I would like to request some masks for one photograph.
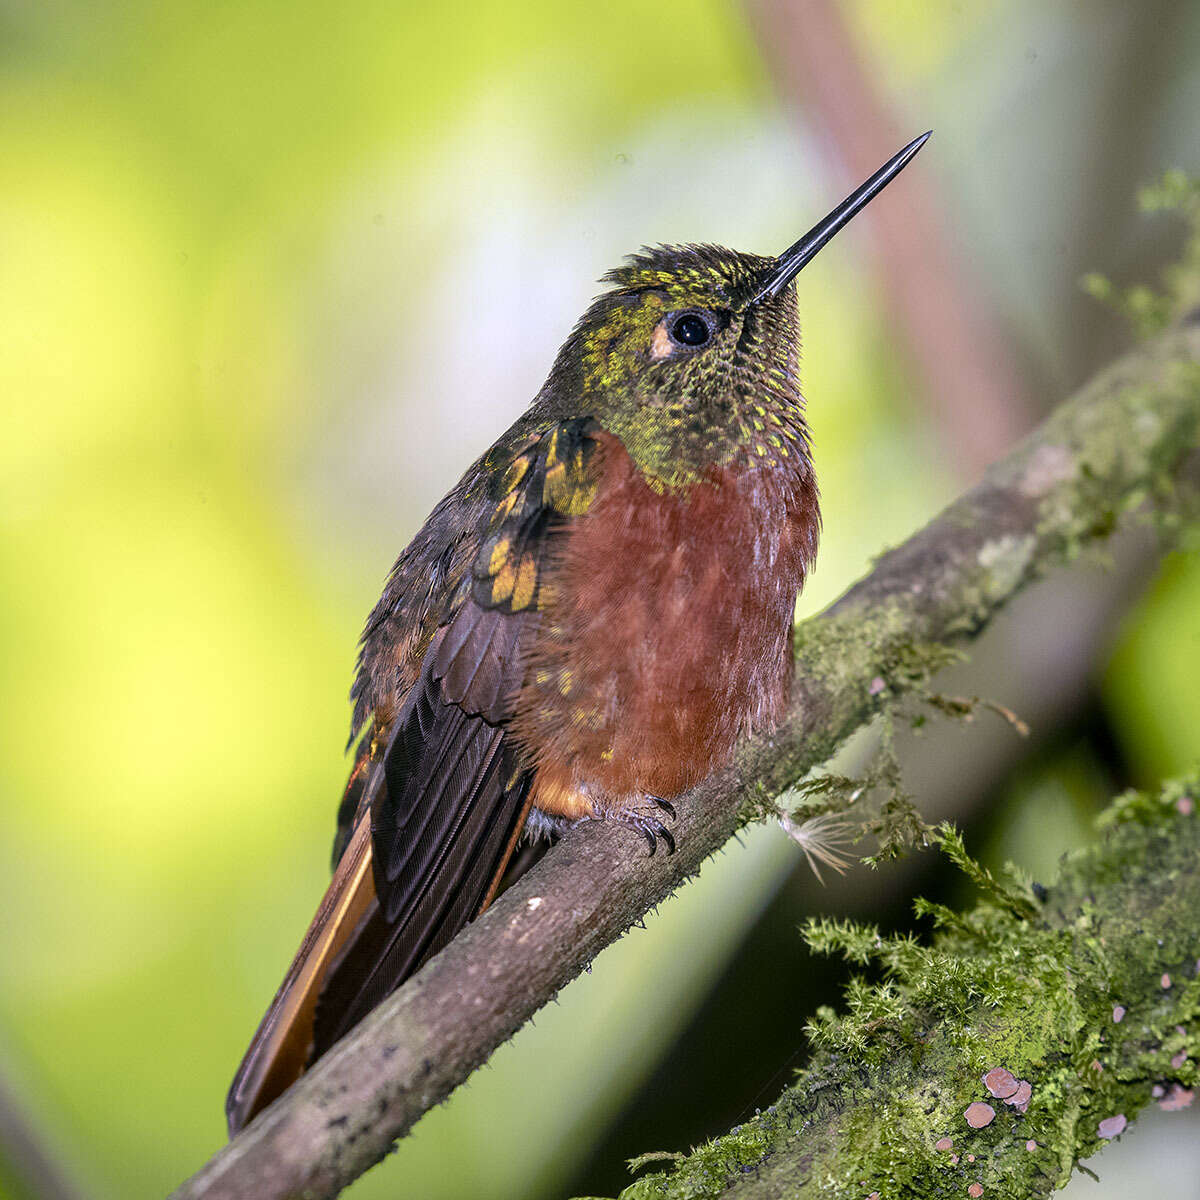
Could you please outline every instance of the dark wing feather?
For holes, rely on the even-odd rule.
[[[506,717],[514,686],[519,687],[519,655],[522,630],[536,621],[536,614],[514,614],[495,609],[481,609],[473,599],[467,599],[434,650],[434,674],[442,680],[444,692],[468,714],[481,717],[490,724],[499,724]]]
[[[503,870],[524,818],[532,774],[521,770],[502,730],[446,702],[430,671],[418,686],[421,695],[398,723],[384,758],[388,785],[374,809],[376,898],[330,970],[317,1008],[312,1059],[323,1053],[460,930],[480,909],[496,876]],[[414,736],[423,723],[425,736],[438,739],[440,751],[428,770],[428,743],[420,743],[421,757],[413,760]]]
[[[425,888],[430,875],[438,869],[438,856],[445,841],[475,799],[504,736],[501,729],[465,712],[445,691],[427,667],[397,722],[384,755],[385,785],[373,803],[372,822],[376,886],[389,920],[398,920],[413,896]]]
[[[231,1132],[235,1132],[298,1075],[486,907],[505,873],[527,814],[532,775],[506,730],[511,704],[522,683],[523,654],[540,621],[540,592],[554,530],[588,508],[597,487],[592,463],[597,427],[587,419],[571,419],[501,446],[474,467],[436,510],[398,561],[364,634],[355,689],[354,737],[361,736],[357,759],[340,808],[333,884],[230,1089],[228,1112]]]
[[[451,619],[438,630],[424,654],[419,678],[389,728],[383,759],[385,783],[374,795],[371,814],[376,899],[333,963],[318,1005],[312,1056],[318,1057],[485,907],[508,863],[526,813],[532,779],[504,727],[524,673],[522,652],[540,621],[539,593],[552,533],[566,519],[586,510],[596,490],[592,466],[594,424],[574,419],[527,440],[494,472],[493,509]]]

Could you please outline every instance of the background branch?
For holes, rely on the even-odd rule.
[[[17,1089],[4,1075],[0,1073],[0,1195],[37,1200],[83,1200],[83,1195],[57,1154],[57,1149],[35,1123]],[[11,1192],[5,1189],[6,1182],[12,1188]]]
[[[895,697],[926,682],[931,663],[943,659],[929,647],[976,634],[1005,601],[1052,565],[1109,533],[1132,504],[1151,491],[1169,508],[1179,497],[1165,487],[1196,442],[1200,419],[1200,325],[1192,321],[1131,353],[1097,377],[926,529],[880,559],[874,571],[822,616],[799,627],[797,685],[787,719],[774,736],[743,745],[733,767],[706,780],[680,803],[677,855],[649,860],[633,852],[625,832],[598,823],[571,831],[543,862],[365,1021],[295,1086],[176,1192],[176,1197],[329,1197],[379,1160],[425,1111],[443,1099],[597,954],[698,869],[705,858]]]
[[[897,183],[905,189],[899,204],[865,214],[875,242],[875,265],[891,327],[897,330],[917,375],[911,394],[929,409],[930,423],[964,482],[974,482],[988,464],[1034,424],[1035,410],[1014,367],[1014,357],[998,318],[947,241],[948,222],[928,164],[916,163],[916,170]],[[807,118],[843,186],[850,188],[912,135],[893,116],[878,81],[886,72],[865,60],[865,49],[848,28],[845,7],[829,0],[746,0],[746,7],[761,50],[782,97],[795,114]]]

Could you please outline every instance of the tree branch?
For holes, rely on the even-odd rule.
[[[904,938],[882,938],[875,929],[821,922],[809,929],[810,943],[884,966],[889,979],[874,988],[852,983],[852,1014],[840,1020],[825,1016],[809,1028],[819,1050],[801,1080],[764,1113],[677,1161],[669,1174],[650,1175],[625,1189],[620,1200],[805,1200],[809,1197],[954,1196],[1043,1197],[1065,1184],[1080,1161],[1098,1151],[1154,1099],[1168,1111],[1192,1104],[1200,1054],[1200,869],[1200,821],[1195,814],[1200,776],[1167,785],[1158,798],[1126,793],[1102,818],[1109,836],[1071,858],[1032,919],[1025,918],[1022,892],[984,886],[988,901],[966,917],[926,904],[943,931],[929,948]],[[959,859],[961,842],[947,832],[942,842]]]
[[[830,756],[842,741],[896,696],[923,684],[937,656],[928,647],[975,635],[1003,603],[1040,574],[1109,532],[1131,505],[1151,491],[1165,508],[1177,502],[1165,486],[1197,443],[1200,429],[1200,323],[1193,321],[1147,344],[1104,371],[927,528],[879,560],[874,571],[821,616],[797,630],[798,676],[788,717],[774,736],[745,743],[732,767],[709,778],[680,801],[676,855],[647,858],[634,851],[626,831],[599,822],[571,830],[546,858],[175,1193],[177,1200],[331,1196],[383,1157],[422,1114],[444,1098],[604,948],[674,890],[766,803]]]

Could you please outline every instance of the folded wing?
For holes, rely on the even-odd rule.
[[[530,438],[491,467],[491,511],[469,538],[474,553],[462,578],[447,577],[442,620],[421,654],[417,676],[386,724],[386,739],[368,739],[354,768],[340,812],[337,863],[333,880],[304,941],[233,1082],[225,1109],[233,1134],[487,906],[511,857],[527,814],[533,775],[528,759],[506,727],[524,672],[523,656],[541,619],[542,583],[552,569],[554,534],[574,516],[586,510],[595,494],[593,425],[572,419]]]

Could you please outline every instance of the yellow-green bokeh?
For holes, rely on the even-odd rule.
[[[508,3],[88,3],[64,1],[0,13],[0,854],[0,1057],[92,1196],[131,1198],[164,1194],[223,1141],[222,1091],[325,883],[355,637],[388,565],[439,493],[536,390],[550,354],[614,257],[644,241],[691,237],[781,246],[838,188],[776,101],[739,7],[711,0],[692,5]],[[629,937],[351,1195],[520,1198],[560,1184],[690,1012],[791,857],[764,831],[721,857],[643,933]],[[804,275],[805,368],[827,512],[821,565],[803,605],[812,612],[954,492],[957,477],[903,395],[908,379],[865,268],[864,244],[852,238]],[[1198,583],[1194,566],[1173,564],[1132,623],[1108,680],[1136,761],[1148,775],[1177,769],[1195,754]],[[1002,24],[995,4],[923,6],[904,21],[885,3],[859,3],[851,22],[925,125],[955,118],[950,78]],[[964,148],[998,100],[981,92],[947,143]],[[952,195],[971,195],[950,154],[939,168]]]

